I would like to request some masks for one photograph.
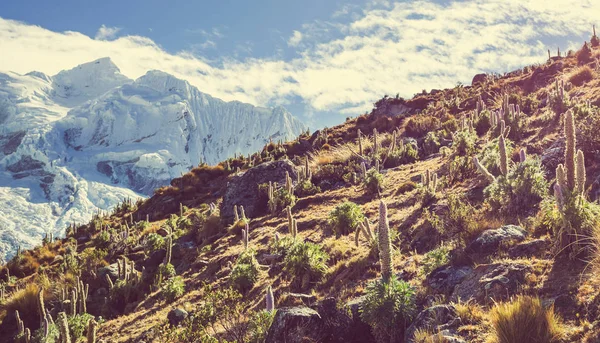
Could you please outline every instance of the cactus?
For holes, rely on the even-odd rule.
[[[562,189],[563,189],[559,183],[556,183],[554,186],[554,196],[557,203],[557,205],[560,211],[562,211],[564,204],[564,198]]]
[[[71,293],[70,312],[71,316],[75,316],[77,313],[77,306],[76,308],[77,300],[77,293],[76,289],[73,289]]]
[[[559,164],[556,169],[556,178],[557,182],[561,187],[563,190],[566,189],[567,185],[566,173],[565,172],[564,166],[563,164]]]
[[[275,214],[277,209],[277,204],[274,195],[274,189],[273,184],[270,180],[269,184],[268,195],[269,200],[268,201],[268,206],[271,213],[271,214]]]
[[[43,325],[46,312],[45,309],[44,300],[43,289],[40,289],[38,293],[38,310],[40,318],[40,326],[42,326]]]
[[[286,188],[287,192],[291,194],[293,191],[293,187],[292,180],[290,176],[288,171],[286,171],[285,179],[286,181]]]
[[[171,263],[172,253],[172,238],[170,235],[167,239],[166,246],[166,254],[164,262],[165,265],[167,265]]]
[[[88,323],[87,338],[87,343],[96,343],[97,327],[97,323],[93,318],[91,319],[90,319]]]
[[[247,221],[246,213],[245,215],[244,207],[240,205],[240,219],[245,221],[246,219]]]
[[[249,226],[247,222],[244,229],[242,229],[243,242],[244,246],[244,250],[248,250],[249,242]]]
[[[503,135],[500,135],[498,145],[499,143],[499,157],[500,161],[499,162],[501,174],[505,176],[508,174],[508,159],[506,145],[505,140]]]
[[[239,219],[238,209],[237,205],[234,205],[234,222],[238,222],[240,218]]]
[[[366,165],[364,161],[362,162],[361,163],[361,170],[362,178],[365,179],[367,174]]]
[[[17,324],[18,334],[19,335],[20,335],[24,334],[24,330],[25,330],[23,321],[21,319],[18,310],[15,310],[15,316]]]
[[[435,193],[437,191],[438,179],[437,173],[433,173],[432,178],[432,180],[430,186],[430,190]]]
[[[358,141],[359,155],[363,156],[363,152],[362,137],[362,133],[360,129],[357,130]]]
[[[289,232],[293,237],[293,221],[294,219],[291,212],[291,207],[288,206],[286,210],[287,211],[288,227]]]
[[[575,152],[576,147],[575,126],[573,112],[570,110],[566,112],[564,121],[564,130],[566,138],[565,159],[566,174],[567,186],[570,190],[574,190],[576,187]]]
[[[475,165],[479,172],[487,178],[489,182],[493,182],[496,180],[494,176],[481,164],[476,156],[474,156],[473,159]]]
[[[576,175],[577,187],[577,193],[581,195],[583,195],[585,188],[586,178],[586,174],[584,156],[583,152],[580,150],[578,150],[577,155]]]
[[[305,159],[304,174],[305,180],[310,181],[311,181],[312,177],[312,173],[309,166],[308,155]]]
[[[524,163],[526,160],[526,153],[525,149],[521,148],[519,154],[520,163]]]
[[[31,341],[31,332],[29,328],[26,328],[24,333],[25,343],[30,343]],[[46,336],[47,338],[47,335]]]
[[[387,215],[387,207],[383,201],[380,201],[379,212],[379,228],[378,241],[379,245],[380,259],[382,278],[385,282],[389,282],[392,276],[393,272],[392,259],[391,255],[392,251],[390,236],[389,231],[389,225]]]
[[[293,229],[292,234],[293,239],[295,240],[297,236],[298,228],[297,220],[294,217],[293,222],[293,226],[292,224]]]
[[[275,309],[275,303],[273,291],[271,286],[268,286],[267,290],[266,291],[266,295],[265,299],[266,303],[266,311],[270,312],[270,313],[274,311]]]
[[[71,343],[69,331],[69,328],[67,320],[67,316],[65,312],[59,312],[57,318],[57,323],[59,328],[61,340],[61,343]]]
[[[110,290],[114,287],[114,285],[109,275],[107,274],[105,274],[105,279],[107,283],[109,291]]]

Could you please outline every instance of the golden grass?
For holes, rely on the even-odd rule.
[[[589,66],[585,65],[586,66],[579,67],[575,69],[569,74],[568,79],[573,85],[580,86],[594,78],[594,72]]]
[[[41,287],[36,283],[28,283],[24,288],[17,290],[11,294],[5,302],[0,305],[0,320],[4,320],[8,316],[14,316],[14,312],[18,310],[21,318],[24,322],[26,327],[36,326],[39,325],[38,304],[38,293]]]
[[[559,318],[554,312],[552,307],[544,309],[539,298],[527,296],[519,296],[511,301],[497,304],[489,313],[489,319],[492,325],[492,333],[489,340],[490,343],[517,343],[521,342],[540,343],[549,343],[560,342],[564,335],[564,330]]]

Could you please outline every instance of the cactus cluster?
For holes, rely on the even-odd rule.
[[[565,163],[557,165],[556,172],[556,178],[557,182],[554,187],[554,191],[555,199],[560,209],[562,209],[565,202],[565,197],[570,194],[583,195],[585,190],[586,176],[584,153],[580,150],[576,150],[576,140],[574,116],[572,110],[565,112],[564,126],[564,130],[566,142],[565,147]]]
[[[429,191],[433,193],[437,192],[438,184],[438,177],[437,173],[433,172],[432,174],[431,170],[427,169],[425,173],[421,174],[421,182],[423,186],[424,187]]]
[[[509,160],[505,137],[507,136],[510,131],[510,127],[505,127],[505,123],[503,119],[500,122],[500,134],[498,138],[499,162],[499,168],[503,176],[507,176],[509,171]],[[496,177],[489,172],[480,162],[478,158],[474,155],[473,161],[478,171],[487,178],[489,182],[492,183],[496,181]],[[525,152],[523,149],[520,153],[521,162],[525,162],[526,156]]]
[[[369,244],[370,244],[375,241],[376,238],[370,224],[369,220],[365,217],[364,222],[360,223],[355,233],[355,243],[358,247],[360,244],[360,235],[362,234],[365,238]]]
[[[234,205],[234,223],[235,223],[241,220],[246,221],[247,221],[246,215],[245,214],[244,207],[240,205],[238,209],[238,205]]]

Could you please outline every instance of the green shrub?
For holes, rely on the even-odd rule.
[[[480,163],[493,175],[499,175],[501,174],[499,162],[500,161],[499,142],[498,136],[494,139],[489,141],[483,148],[480,154],[478,155]],[[505,143],[507,154],[507,156],[510,156],[514,145],[512,141],[508,139],[505,139]],[[472,159],[469,164],[473,165]]]
[[[536,208],[547,192],[548,184],[545,178],[545,173],[539,159],[528,158],[525,162],[518,164],[509,171],[508,175],[496,177],[496,181],[485,188],[484,193],[486,200],[490,205],[492,211],[507,215],[526,214]]]
[[[404,332],[414,314],[416,308],[415,303],[415,290],[406,282],[393,277],[387,283],[380,279],[369,284],[366,291],[366,297],[361,309],[361,317],[363,321],[371,326],[373,334],[378,342],[385,343],[389,343],[402,342]]]
[[[94,245],[102,249],[105,249],[110,245],[111,241],[111,237],[110,233],[106,230],[104,230],[99,233],[94,239]]]
[[[491,125],[490,116],[493,115],[489,110],[485,109],[475,118],[474,123],[474,128],[477,134],[477,135],[482,136],[488,132],[491,127]]]
[[[316,186],[309,180],[303,180],[295,187],[295,191],[297,196],[300,197],[304,197],[313,195],[321,192],[321,191],[320,187]]]
[[[410,118],[407,123],[405,129],[405,133],[408,137],[419,138],[423,137],[429,132],[437,130],[440,126],[440,121],[437,117],[429,115],[417,115]]]
[[[150,233],[146,238],[145,250],[147,254],[150,254],[164,247],[165,247],[165,242],[164,238],[160,235],[156,233]]]
[[[328,259],[328,254],[322,250],[321,246],[308,242],[297,242],[290,247],[284,259],[284,271],[292,278],[292,287],[302,290],[308,289],[311,283],[317,282],[321,280],[325,274],[327,267],[326,263]]]
[[[383,188],[383,175],[379,172],[373,168],[368,171],[367,172],[364,182],[366,188],[369,193],[374,194],[379,194]]]
[[[164,281],[161,288],[161,294],[166,300],[166,301],[170,303],[179,298],[184,294],[185,290],[185,284],[183,278],[180,276],[175,276]]]
[[[359,205],[349,201],[346,201],[336,207],[329,215],[329,223],[338,237],[340,235],[345,235],[350,233],[354,231],[357,227],[364,219],[364,215]]]
[[[276,312],[261,311],[251,314],[248,324],[249,330],[249,338],[248,342],[255,343],[261,343],[265,342],[268,331],[271,326]]]
[[[80,338],[84,338],[87,331],[88,327],[89,320],[95,317],[87,313],[79,314],[73,316],[67,316],[67,320],[71,337],[72,342],[77,342]]]
[[[449,249],[444,245],[439,247],[426,253],[422,261],[422,270],[421,268],[422,275],[428,275],[434,270],[441,266],[448,264],[450,261],[449,257],[450,253]]]
[[[439,150],[441,145],[438,137],[435,132],[428,132],[423,143],[422,150],[423,148],[423,155],[426,156],[439,152]]]
[[[470,130],[462,130],[455,133],[453,137],[452,149],[456,155],[461,156],[467,156],[472,154],[474,150],[476,138],[475,134]]]
[[[591,110],[587,107],[579,106],[583,109],[575,110],[578,106],[574,107],[574,112],[577,119],[576,121],[578,134],[577,139],[577,145],[580,146],[586,155],[598,156],[600,152],[600,136],[597,131],[600,126],[600,113],[597,109]],[[589,109],[586,111],[582,110]]]
[[[154,285],[159,286],[163,283],[163,281],[173,277],[176,275],[176,271],[173,265],[170,263],[167,264],[161,263],[157,269],[156,272],[154,280]]]
[[[254,287],[254,285],[258,279],[259,274],[258,263],[255,257],[255,253],[251,248],[241,253],[236,262],[236,263],[231,272],[229,281],[234,288],[243,293],[247,292]]]
[[[418,158],[418,152],[417,147],[413,144],[404,144],[403,148],[398,148],[388,154],[387,158],[384,164],[385,167],[390,168],[405,164],[409,164],[415,162]]]

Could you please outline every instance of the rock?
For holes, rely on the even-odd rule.
[[[185,242],[178,242],[173,245],[172,250],[172,258],[176,260],[178,260],[185,256],[187,253],[191,252],[195,252],[196,246],[193,242],[189,241]]]
[[[97,275],[100,281],[101,280],[105,280],[105,275],[108,274],[113,282],[118,279],[118,266],[116,262],[114,263],[109,265],[98,269],[98,271]]]
[[[447,330],[449,327],[458,325],[459,318],[457,318],[456,312],[453,306],[449,305],[435,305],[420,312],[412,323],[407,329],[405,333],[405,342],[410,343],[414,343],[414,335],[417,330],[422,329],[428,329],[435,331]]]
[[[170,311],[167,316],[168,322],[169,320],[170,325],[175,326],[177,326],[184,320],[189,316],[188,312],[183,309],[179,308],[175,308]]]
[[[479,235],[466,249],[468,252],[481,253],[489,253],[498,249],[501,243],[507,243],[513,241],[521,241],[525,239],[527,232],[522,227],[513,225],[506,225],[496,229],[492,229],[486,230]]]
[[[352,336],[356,342],[376,342],[371,332],[371,327],[366,323],[362,319],[360,315],[360,310],[362,305],[366,298],[366,296],[362,296],[349,301],[346,305],[350,312],[352,323],[351,327],[353,332]]]
[[[307,307],[288,307],[278,309],[273,320],[273,322],[267,333],[265,343],[280,343],[284,342],[289,343],[323,342],[322,329],[324,324],[322,319],[318,312]]]
[[[260,204],[259,199],[258,185],[263,183],[274,182],[285,185],[286,170],[294,181],[298,178],[296,168],[292,162],[288,160],[281,160],[263,163],[238,175],[232,176],[226,187],[221,208],[221,217],[225,219],[225,222],[232,223],[234,216],[233,210],[234,205],[243,206],[247,217],[255,217],[262,212],[266,210],[266,204]]]
[[[145,267],[146,271],[151,272],[155,271],[158,267],[164,260],[166,255],[166,250],[164,249],[160,249],[151,253],[149,257],[144,261],[142,262],[142,266]]]
[[[441,266],[432,271],[426,278],[425,282],[429,287],[438,292],[448,294],[452,293],[456,285],[462,282],[467,275],[472,272],[472,268],[468,266],[463,266],[459,267],[453,266]]]
[[[169,235],[169,231],[165,228],[163,227],[161,227],[155,232],[159,235],[163,237],[167,237]]]
[[[337,302],[335,298],[331,297],[325,299],[316,306],[316,309],[323,321],[322,332],[319,336],[322,337],[323,342],[339,343],[352,342],[364,342],[355,340],[355,332],[352,325],[353,321],[346,312],[340,311],[337,307]]]
[[[558,164],[563,163],[564,159],[565,142],[564,137],[560,137],[549,147],[542,152],[541,157],[541,162],[544,168],[549,172],[553,174]]]
[[[487,79],[488,77],[486,73],[481,73],[483,74],[476,74],[473,78],[471,84],[473,86],[477,85],[475,84],[484,83]]]
[[[287,293],[287,298],[294,304],[302,303],[307,306],[312,306],[316,301],[316,297],[313,295],[298,293]]]
[[[488,300],[492,299],[496,301],[504,300],[517,293],[520,287],[525,281],[526,275],[532,271],[530,266],[520,263],[504,262],[477,266],[472,272],[467,275],[461,283],[456,286],[451,296],[451,301],[466,301],[473,299],[480,303],[487,303]]]
[[[539,256],[543,255],[548,247],[550,242],[547,238],[539,238],[541,239],[536,239],[526,242],[518,244],[513,247],[509,249],[508,253],[511,258],[525,257],[534,256]]]

